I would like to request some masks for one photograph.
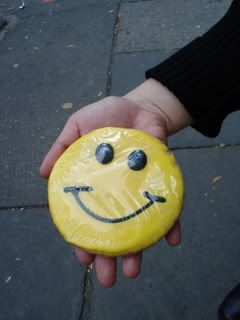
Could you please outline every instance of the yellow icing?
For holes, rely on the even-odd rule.
[[[90,252],[107,255],[122,255],[137,252],[155,243],[167,233],[179,217],[182,206],[184,189],[183,181],[180,169],[173,155],[164,144],[157,139],[142,131],[133,129],[113,128],[103,128],[90,132],[73,143],[56,162],[49,179],[48,190],[50,211],[55,224],[63,236],[65,240]],[[131,170],[128,165],[128,156],[135,150],[142,150],[147,156],[146,166],[141,170]],[[114,151],[114,157],[110,163],[102,164],[96,158],[96,148],[103,143],[107,143],[111,145]],[[165,202],[154,201],[145,210],[141,211],[151,200],[144,196],[144,192],[159,197],[165,198]],[[71,192],[64,192],[71,187],[91,187],[89,191],[76,191],[75,195]],[[87,212],[86,208],[104,220],[98,220]],[[76,195],[85,207],[81,207],[76,200]],[[131,218],[123,221],[123,217],[127,217],[132,214]]]

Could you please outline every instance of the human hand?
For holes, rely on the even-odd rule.
[[[171,109],[172,100],[167,101],[164,97],[165,91],[161,96],[165,105],[161,107],[155,103],[160,103],[157,99],[153,99],[154,95],[153,88],[156,84],[156,89],[160,90],[159,85],[156,81],[151,79],[141,88],[131,92],[123,97],[109,97],[80,109],[70,117],[61,133],[46,156],[40,168],[40,175],[46,178],[48,178],[53,167],[56,161],[67,148],[71,144],[80,137],[93,130],[104,127],[114,127],[133,128],[146,131],[160,140],[165,143],[167,142],[167,135],[175,130],[174,123],[164,108],[167,106]],[[116,257],[108,257],[100,255],[94,255],[85,251],[82,248],[74,247],[75,254],[80,263],[88,265],[94,262],[96,270],[97,277],[102,286],[109,287],[115,283],[116,279]],[[130,278],[134,278],[139,274],[141,266],[142,252],[122,257],[122,268],[126,277]],[[168,233],[165,238],[170,245],[178,245],[181,239],[180,225],[178,221]],[[148,92],[151,97],[151,99],[148,98]],[[160,91],[165,90],[162,86]]]

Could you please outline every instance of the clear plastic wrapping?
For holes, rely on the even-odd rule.
[[[182,205],[184,189],[182,175],[175,158],[165,145],[151,135],[139,130],[119,128],[102,128],[88,133],[73,143],[56,162],[49,179],[48,189],[50,209],[53,221],[63,236],[65,240],[90,252],[107,255],[123,255],[140,251],[156,242],[166,234],[179,217]]]

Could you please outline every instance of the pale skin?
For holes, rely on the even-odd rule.
[[[93,130],[98,128],[111,126],[127,128],[133,128],[146,131],[166,144],[168,136],[177,132],[187,126],[194,122],[180,101],[165,87],[160,83],[153,79],[148,79],[136,88],[122,97],[109,97],[80,109],[71,116],[60,134],[45,157],[40,168],[40,175],[45,178],[48,178],[56,161],[60,156],[76,139]],[[102,286],[107,287],[113,286],[116,280],[116,261],[117,257],[108,257],[100,255],[94,255],[85,251],[82,248],[74,247],[75,254],[80,263],[87,265],[94,263],[98,280]],[[141,269],[142,251],[131,255],[122,257],[122,268],[126,277],[131,278],[136,278]],[[181,240],[181,234],[179,220],[172,228],[165,237],[169,245],[175,246],[179,244]]]

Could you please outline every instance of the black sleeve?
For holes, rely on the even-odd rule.
[[[214,137],[218,135],[220,131],[222,123],[226,116],[232,112],[240,109],[240,0],[235,0],[224,17],[203,36],[196,39],[162,63],[151,69],[146,72],[146,78],[153,78],[159,81],[175,94],[185,107],[195,121],[193,127],[208,137]]]

